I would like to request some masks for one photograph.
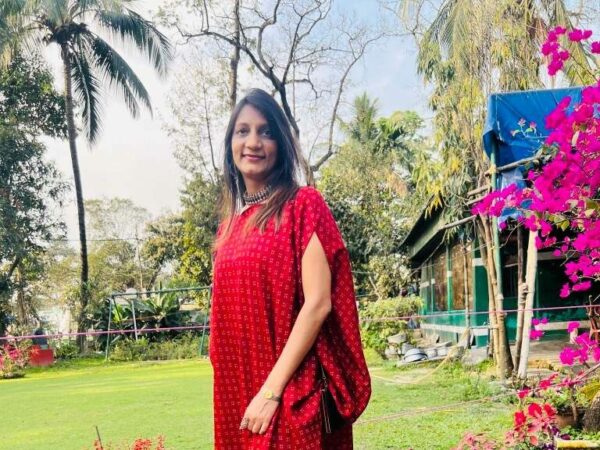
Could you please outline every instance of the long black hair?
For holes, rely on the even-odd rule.
[[[298,178],[300,159],[300,149],[289,122],[282,109],[272,96],[260,89],[252,89],[237,103],[231,114],[224,139],[223,192],[222,218],[227,222],[225,231],[221,234],[221,238],[226,238],[229,234],[232,220],[236,212],[243,204],[242,195],[246,189],[243,178],[234,163],[232,147],[232,139],[237,119],[241,111],[245,106],[250,105],[260,112],[266,120],[272,137],[277,145],[277,153],[276,162],[266,181],[274,188],[271,196],[249,222],[249,227],[254,225],[263,231],[270,219],[276,217],[277,226],[279,225],[283,209],[286,202],[294,197],[299,186]]]

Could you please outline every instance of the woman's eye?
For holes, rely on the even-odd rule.
[[[240,135],[244,135],[247,134],[248,130],[244,128],[240,129],[239,128],[236,132],[236,134]]]
[[[272,137],[272,133],[271,133],[270,129],[263,129],[261,133],[263,136],[268,137]]]

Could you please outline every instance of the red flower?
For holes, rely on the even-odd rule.
[[[542,413],[542,408],[539,404],[534,402],[528,405],[528,415],[531,417],[541,417]]]
[[[515,428],[518,428],[525,424],[526,420],[526,416],[524,412],[520,410],[514,413],[514,418]]]

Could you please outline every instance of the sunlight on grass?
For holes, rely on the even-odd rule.
[[[38,369],[29,372],[25,379],[0,381],[0,403],[9,414],[3,414],[0,447],[13,450],[50,449],[72,450],[91,449],[97,425],[105,442],[121,443],[131,442],[138,437],[155,437],[162,434],[166,437],[167,448],[178,450],[212,449],[212,368],[207,360],[109,364],[84,360],[70,363],[44,371]],[[511,423],[510,406],[499,402],[474,403],[456,406],[460,402],[486,397],[493,393],[486,382],[479,382],[456,366],[437,372],[431,377],[432,365],[401,371],[379,361],[373,368],[373,393],[369,406],[355,427],[355,448],[361,450],[396,449],[450,449],[466,431],[487,432],[498,437]],[[448,410],[430,411],[426,408],[453,405]]]

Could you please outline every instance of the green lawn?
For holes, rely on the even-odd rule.
[[[0,381],[0,403],[2,410],[0,421],[0,449],[13,450],[54,449],[63,450],[92,448],[97,424],[104,441],[116,443],[131,442],[137,437],[154,437],[162,433],[166,438],[167,448],[177,450],[212,449],[212,403],[211,366],[206,360],[148,363],[104,364],[100,361],[85,361],[44,371],[31,371],[24,379]],[[422,408],[451,404],[492,394],[486,383],[477,383],[460,371],[441,371],[430,377],[426,376],[432,367],[405,371],[378,366],[373,369],[373,396],[368,408],[355,428],[355,448],[359,450],[398,449],[450,449],[466,430],[490,432],[497,437],[511,424],[510,406],[498,402],[472,403],[434,412],[423,412]],[[398,413],[406,414],[391,420],[378,420]],[[413,383],[425,375],[422,383]]]

